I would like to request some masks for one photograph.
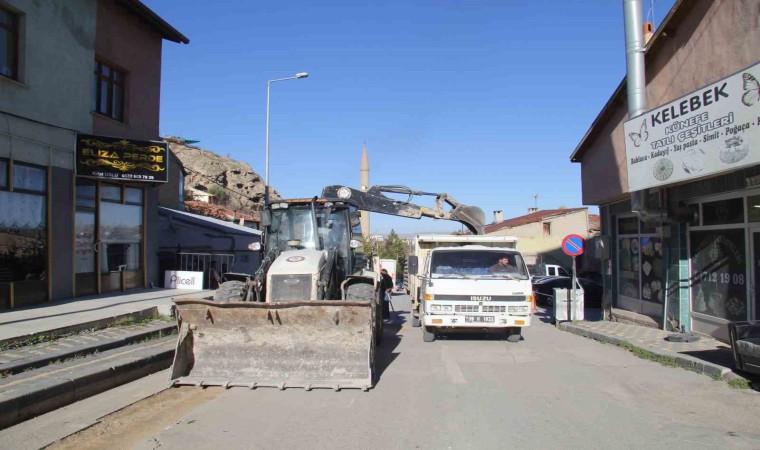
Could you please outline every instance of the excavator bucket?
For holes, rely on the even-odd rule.
[[[459,205],[451,211],[451,220],[458,221],[466,226],[473,234],[480,235],[484,235],[485,219],[485,214],[481,208],[474,206]]]
[[[376,311],[372,301],[309,301],[274,303],[240,302],[218,302],[190,299],[179,299],[175,301],[177,309],[179,336],[170,378],[173,385],[268,387],[284,389],[289,387],[342,389],[347,388],[369,389],[373,385],[374,341],[373,337]]]

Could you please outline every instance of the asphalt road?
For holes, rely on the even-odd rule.
[[[172,398],[153,400],[166,408],[168,413],[147,417],[147,411],[157,411],[155,406],[123,410],[124,415],[87,430],[69,443],[70,448],[99,448],[97,441],[115,447],[147,449],[252,449],[395,449],[614,448],[703,449],[760,448],[760,395],[753,391],[735,389],[702,375],[636,358],[626,351],[564,332],[538,319],[523,334],[524,340],[515,344],[490,336],[457,336],[423,344],[420,328],[412,328],[408,319],[408,296],[395,296],[393,301],[397,311],[402,310],[396,325],[388,327],[380,355],[381,375],[377,386],[369,392],[288,389],[284,391],[262,388],[255,390],[210,388],[203,391],[190,387],[169,390],[164,395],[185,397],[171,406]],[[118,438],[109,436],[120,422],[131,424]]]

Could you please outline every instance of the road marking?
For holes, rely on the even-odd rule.
[[[467,381],[462,372],[461,369],[457,363],[451,356],[449,352],[446,347],[441,347],[441,358],[443,362],[450,379],[453,384],[467,384]]]

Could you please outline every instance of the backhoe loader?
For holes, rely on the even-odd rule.
[[[289,388],[358,388],[367,390],[374,385],[375,346],[380,344],[383,333],[378,272],[366,267],[371,259],[355,251],[361,245],[359,210],[413,218],[428,217],[458,221],[475,234],[483,234],[485,215],[480,208],[462,205],[448,195],[415,191],[401,186],[374,186],[365,191],[343,186],[326,186],[320,197],[271,201],[261,213],[261,222],[265,229],[261,247],[262,261],[256,273],[246,279],[222,283],[212,300],[175,299],[179,330],[178,342],[170,377],[173,385],[209,385]],[[434,209],[411,204],[413,196],[436,196]],[[396,200],[385,193],[408,195],[407,200]]]

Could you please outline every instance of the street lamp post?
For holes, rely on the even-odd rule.
[[[270,89],[271,83],[281,81],[306,78],[309,74],[306,72],[300,72],[291,77],[282,78],[270,80],[267,81],[266,128],[266,140],[265,147],[266,151],[265,162],[265,204],[269,199],[269,133],[270,111]]]

